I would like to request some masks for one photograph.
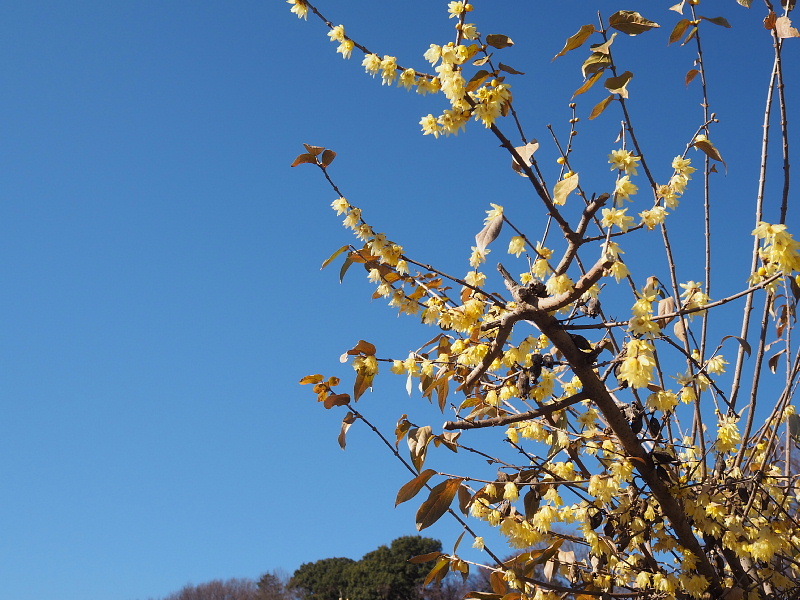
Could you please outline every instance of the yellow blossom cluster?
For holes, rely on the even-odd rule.
[[[751,284],[756,284],[778,273],[790,274],[800,272],[800,243],[789,233],[785,224],[771,224],[761,221],[753,231],[753,235],[763,242],[759,252],[763,265],[750,277]],[[800,285],[800,274],[797,279]]]
[[[653,354],[654,348],[651,342],[643,339],[631,339],[625,346],[625,354],[618,372],[618,379],[627,383],[635,388],[641,388],[645,387],[651,383],[656,362]]]
[[[656,295],[646,295],[642,293],[632,307],[632,316],[628,328],[631,333],[637,336],[651,337],[660,334],[660,327],[653,319],[653,303],[656,299]]]

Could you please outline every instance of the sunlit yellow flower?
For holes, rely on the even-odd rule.
[[[615,200],[617,201],[617,205],[621,205],[621,201],[626,200],[630,200],[630,195],[635,195],[638,191],[638,187],[630,181],[629,175],[625,175],[617,180],[615,190]]]
[[[300,18],[307,19],[309,9],[307,3],[303,0],[287,0],[287,4],[288,3],[292,5],[291,12],[295,14]]]
[[[349,210],[350,206],[349,202],[342,196],[331,203],[331,207],[336,211],[337,215],[343,214]]]
[[[627,208],[624,209],[612,208],[610,209],[602,209],[602,216],[601,223],[603,227],[609,228],[615,225],[620,228],[623,232],[627,231],[634,221],[633,217],[626,215]]]
[[[551,295],[558,295],[569,291],[573,288],[574,283],[570,277],[566,274],[562,274],[557,276],[555,275],[551,276],[547,281],[545,285],[547,293]]]
[[[652,380],[654,368],[656,364],[653,354],[654,348],[651,343],[643,339],[632,339],[626,345],[625,357],[620,365],[618,375],[618,379],[626,382],[634,388],[639,388],[646,387]]]
[[[654,208],[644,211],[639,214],[642,220],[642,223],[647,226],[648,229],[652,230],[658,225],[662,224],[667,216],[667,212],[665,208],[660,206],[655,206]]]
[[[374,54],[369,54],[365,56],[362,62],[362,66],[364,66],[367,73],[375,76],[381,69],[381,59],[378,55]]]
[[[407,89],[411,89],[415,85],[417,80],[416,76],[416,72],[413,68],[409,68],[402,71],[399,80],[398,85]]]
[[[382,73],[382,85],[391,85],[397,77],[397,64],[396,57],[390,56],[384,56],[380,64],[380,69]]]
[[[525,242],[525,238],[522,236],[513,236],[510,241],[508,251],[509,254],[515,254],[518,258],[522,253],[526,251]]]
[[[331,41],[342,42],[346,39],[345,30],[344,25],[337,25],[332,28],[327,34]]]
[[[436,118],[431,114],[429,114],[420,120],[420,124],[424,135],[432,135],[437,138],[441,134],[441,129],[439,124]]]
[[[611,170],[622,170],[629,175],[637,175],[638,162],[642,159],[638,156],[635,156],[628,150],[621,149],[612,151],[609,157],[609,162],[612,165]]]

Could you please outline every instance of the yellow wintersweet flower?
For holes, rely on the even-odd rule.
[[[654,347],[649,341],[642,339],[632,339],[626,345],[625,357],[620,366],[618,375],[618,379],[627,383],[635,388],[642,388],[651,383],[656,362],[653,355]]]
[[[522,236],[513,236],[510,241],[508,251],[509,254],[513,254],[518,257],[524,252],[526,251],[525,242],[525,238]]]
[[[465,12],[468,12],[472,10],[472,5],[461,1],[451,1],[448,5],[449,18],[458,18],[458,16]]]
[[[618,206],[621,205],[621,201],[626,200],[630,200],[630,195],[635,195],[638,191],[638,187],[630,181],[630,175],[625,175],[617,180],[615,190],[615,198]]]
[[[337,215],[340,215],[345,213],[349,210],[350,206],[349,202],[342,196],[331,203],[331,207],[336,211]]]
[[[308,12],[309,8],[305,0],[285,0],[293,7],[289,10],[298,16],[298,18],[302,18],[307,20]]]
[[[441,57],[441,46],[435,44],[431,44],[428,50],[424,53],[423,57],[434,66],[440,59]]]
[[[470,116],[469,112],[455,108],[453,109],[445,109],[442,114],[437,120],[440,126],[440,131],[443,131],[447,135],[453,134],[457,135],[460,131],[465,129]]]
[[[378,55],[374,54],[369,54],[365,56],[362,62],[362,66],[364,66],[367,73],[375,76],[381,69],[381,59]]]
[[[400,87],[404,87],[406,89],[410,89],[416,84],[417,80],[416,75],[416,71],[412,68],[408,68],[403,71],[400,76],[398,84]]]
[[[429,114],[420,120],[420,124],[424,135],[432,135],[437,139],[441,132],[440,126],[436,118],[431,114]]]
[[[716,355],[709,359],[705,366],[705,370],[709,373],[716,374],[720,374],[724,373],[726,369],[725,365],[729,364],[722,355]]]
[[[734,450],[741,442],[741,438],[737,423],[739,418],[735,415],[729,416],[720,416],[716,447],[719,452],[726,452]]]
[[[331,41],[342,42],[346,39],[345,30],[344,26],[340,24],[333,27],[327,34]]]
[[[465,280],[467,283],[476,287],[480,287],[484,285],[486,280],[486,274],[479,271],[471,271],[466,275]]]
[[[558,295],[570,291],[574,287],[574,283],[570,277],[566,274],[562,274],[560,275],[554,275],[549,278],[546,283],[545,286],[547,293],[551,295]]]
[[[441,83],[438,77],[429,78],[425,77],[420,77],[417,82],[417,93],[422,95],[426,95],[429,93],[438,93],[441,88]]]
[[[626,174],[633,175],[637,175],[638,162],[642,159],[638,156],[635,156],[628,150],[621,149],[612,151],[609,157],[609,162],[612,165],[611,170],[623,170]]]
[[[384,56],[380,64],[380,69],[382,73],[382,85],[391,85],[397,77],[397,62],[396,57],[390,56]]]
[[[484,262],[486,261],[486,256],[492,250],[485,248],[482,250],[477,247],[471,247],[472,253],[469,261],[471,266],[476,269]]]
[[[461,31],[464,38],[468,40],[477,40],[480,36],[480,35],[475,24],[470,23],[466,23],[461,27]]]
[[[690,166],[691,164],[691,159],[678,156],[673,159],[672,166],[678,174],[684,177],[687,179],[691,179],[691,175],[696,171],[696,168]]]
[[[511,482],[507,482],[504,486],[503,499],[511,501],[517,500],[519,497],[519,491],[515,483]]]
[[[678,207],[681,193],[668,184],[658,185],[656,189],[657,198],[665,200],[664,201],[667,208],[674,209]]]
[[[656,206],[654,208],[644,211],[639,214],[642,220],[642,223],[650,230],[663,223],[668,213],[664,207]]]
[[[491,221],[497,217],[502,216],[504,211],[504,207],[498,204],[490,203],[491,209],[486,211],[487,216],[484,219],[484,223],[487,224]]]
[[[633,217],[626,215],[627,208],[623,209],[611,208],[613,209],[602,209],[602,216],[601,223],[603,227],[609,228],[615,225],[619,227],[624,233],[628,230],[634,221]]]
[[[627,266],[624,262],[620,260],[616,260],[611,266],[609,270],[610,275],[614,276],[617,282],[618,282],[630,275],[630,272]]]
[[[673,410],[677,406],[678,400],[677,395],[671,391],[661,390],[650,395],[647,399],[647,407],[655,410],[659,410],[663,412],[668,412]]]
[[[479,536],[477,536],[474,541],[472,547],[481,550],[483,550],[485,546],[485,541],[483,537]]]
[[[342,54],[343,58],[347,59],[351,58],[352,52],[355,47],[354,41],[350,39],[344,39],[337,48],[338,53]]]
[[[359,225],[362,213],[361,209],[353,207],[355,208],[350,209],[346,217],[343,222],[344,226],[351,229],[355,229]]]

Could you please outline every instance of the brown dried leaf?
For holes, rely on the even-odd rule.
[[[402,486],[398,492],[396,499],[396,506],[413,498],[425,485],[436,472],[434,469],[427,469]]]
[[[774,374],[777,372],[778,365],[778,361],[781,355],[785,353],[786,349],[784,348],[771,357],[768,361],[768,365],[771,372]]]
[[[485,250],[487,246],[497,238],[501,231],[504,219],[502,213],[500,213],[491,219],[476,236],[476,245],[480,251]]]
[[[598,52],[593,52],[584,62],[582,66],[582,73],[584,78],[591,74],[594,74],[605,69],[612,64],[610,57],[606,54]]]
[[[697,36],[699,30],[697,26],[694,26],[681,44],[681,46],[684,46]]]
[[[700,19],[706,20],[717,25],[727,28],[731,28],[732,27],[728,20],[722,16],[713,18],[709,18],[704,16],[700,16]]]
[[[686,19],[680,19],[676,24],[671,34],[669,39],[668,44],[671,44],[679,40],[684,35],[690,24],[690,20]]]
[[[327,396],[323,402],[325,408],[330,409],[335,406],[342,406],[347,405],[350,401],[350,394],[332,394]]]
[[[776,19],[775,26],[775,30],[777,37],[782,39],[794,37],[800,37],[800,33],[796,28],[792,27],[792,23],[788,16],[781,16]]]
[[[482,66],[486,64],[491,58],[492,54],[491,53],[479,59],[477,59],[471,63],[475,66]]]
[[[341,254],[349,249],[349,245],[344,245],[339,249],[332,254],[329,258],[324,261],[320,269],[324,269],[331,264],[331,262],[337,258]]]
[[[678,320],[673,327],[673,331],[675,336],[685,344],[688,340],[686,329],[683,320]]]
[[[422,586],[425,587],[432,583],[442,581],[449,571],[450,565],[450,558],[443,554],[438,560],[436,564],[427,576]]]
[[[614,96],[610,95],[595,106],[590,114],[589,119],[592,120],[596,118],[602,114],[614,98]]]
[[[485,70],[478,70],[473,76],[466,85],[465,90],[467,92],[472,92],[476,90],[490,77],[494,75],[494,73],[491,73]]]
[[[610,48],[618,34],[615,31],[609,38],[608,40],[600,44],[595,44],[590,47],[592,52],[599,53],[607,55],[610,54]]]
[[[328,167],[332,163],[336,156],[336,152],[332,150],[326,149],[322,154],[320,161],[323,167]]]
[[[669,10],[671,10],[680,13],[678,14],[683,14],[683,9],[685,2],[685,0],[681,0],[681,2],[677,4],[670,7]]]
[[[291,165],[292,168],[301,164],[305,164],[309,163],[312,164],[316,164],[316,159],[314,155],[309,153],[305,153],[297,156],[293,163]]]
[[[627,86],[634,75],[631,71],[625,71],[624,73],[618,76],[608,78],[603,85],[613,94],[617,94],[624,98],[628,98]]]
[[[603,71],[599,71],[592,76],[592,77],[588,79],[574,92],[573,97],[577,96],[584,93],[590,89],[603,75]]]
[[[575,173],[569,177],[561,180],[556,183],[554,188],[553,201],[555,205],[564,205],[568,197],[579,185],[579,174]]]
[[[486,36],[486,43],[491,46],[495,48],[500,49],[507,47],[513,46],[514,42],[507,36],[503,34],[491,34]]]
[[[618,30],[629,35],[638,35],[654,28],[661,27],[658,23],[648,20],[639,13],[634,11],[626,11],[622,10],[612,15],[609,20],[609,25]]]
[[[344,419],[343,419],[340,433],[338,437],[338,442],[341,448],[344,450],[346,449],[346,436],[349,429],[356,419],[355,415],[351,412],[348,412]]]
[[[322,153],[325,149],[324,147],[320,147],[314,146],[307,144],[303,143],[304,147],[305,147],[307,152],[314,156],[317,156]]]
[[[408,443],[413,464],[419,472],[424,464],[427,452],[427,448],[432,438],[432,429],[429,425],[423,427],[410,429],[408,432]]]
[[[298,383],[302,385],[309,384],[316,384],[322,382],[324,379],[323,375],[319,374],[309,375],[302,378]]]
[[[517,70],[501,62],[498,66],[499,69],[510,74],[523,75],[526,73]]]
[[[432,489],[428,498],[420,507],[416,516],[416,522],[417,530],[421,530],[428,527],[437,521],[449,508],[463,480],[462,478],[451,478],[439,484]]]
[[[586,41],[596,30],[593,24],[582,26],[578,32],[572,36],[568,38],[563,49],[553,58],[553,60],[564,55],[568,52],[582,46]]]
[[[670,296],[659,301],[657,308],[657,313],[659,317],[668,314],[674,313],[676,310],[676,303],[674,298]],[[661,318],[653,319],[658,325],[662,329],[672,321],[675,317],[672,317],[667,319]]]
[[[412,557],[407,561],[414,564],[421,564],[419,563],[429,562],[438,558],[445,553],[439,551],[429,553]]]
[[[533,140],[524,146],[520,146],[515,148],[516,151],[523,160],[526,166],[530,166],[532,157],[539,147],[539,143],[535,140]],[[512,159],[512,167],[516,172],[522,176],[527,176],[522,166],[519,165],[515,159]]]
[[[690,145],[699,149],[712,159],[721,162],[725,165],[726,164],[719,151],[713,144],[710,140],[706,139],[700,139],[695,141]]]
[[[750,356],[752,351],[750,344],[746,340],[741,337],[734,335],[725,335],[721,341],[723,342],[728,339],[732,338],[737,340],[744,350],[747,355]]]
[[[692,69],[687,72],[685,80],[685,84],[688,86],[695,78],[700,72],[698,69]]]

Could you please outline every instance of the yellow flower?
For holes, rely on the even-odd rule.
[[[626,174],[637,175],[638,162],[642,159],[638,156],[635,156],[628,150],[621,149],[612,151],[609,157],[609,161],[612,165],[611,170],[623,170]]]
[[[602,209],[602,216],[601,223],[603,227],[609,228],[615,225],[619,227],[625,233],[633,223],[634,219],[626,214],[627,209],[621,209],[613,208],[611,209]]]
[[[374,54],[369,54],[365,56],[362,62],[362,66],[364,66],[367,73],[375,76],[381,69],[381,59],[378,55]]]
[[[329,33],[327,34],[331,41],[342,42],[346,39],[345,30],[344,25],[338,25],[333,27]]]
[[[331,203],[331,207],[336,211],[337,215],[340,215],[345,213],[349,210],[350,206],[349,202],[342,196]]]
[[[609,270],[610,275],[614,276],[617,281],[618,282],[630,275],[630,272],[627,266],[624,262],[620,260],[616,260],[611,266]]]
[[[395,57],[391,56],[384,56],[380,64],[380,68],[382,72],[382,85],[391,85],[397,77],[397,62]]]
[[[295,14],[299,17],[307,20],[308,10],[308,6],[305,0],[287,0],[287,4],[288,3],[292,5],[291,12]]]
[[[431,44],[428,50],[424,54],[424,58],[433,65],[437,63],[441,57],[441,46],[435,44]]]
[[[519,492],[517,486],[512,482],[507,482],[504,486],[503,498],[506,500],[513,501],[519,499]]]
[[[677,395],[671,391],[661,390],[650,395],[647,399],[647,407],[655,410],[659,410],[663,412],[668,412],[672,410],[677,406],[678,400]]]
[[[431,114],[429,114],[420,120],[420,124],[424,135],[434,135],[437,139],[441,132],[439,124],[436,118]]]
[[[644,211],[639,214],[642,220],[642,223],[647,226],[647,228],[651,230],[663,223],[667,215],[666,208],[659,206],[655,206],[654,208]]]
[[[477,269],[482,263],[486,261],[486,255],[490,254],[490,249],[486,248],[482,250],[477,247],[472,247],[472,253],[470,259],[470,264],[473,268]]]
[[[518,257],[524,252],[526,251],[525,242],[525,238],[522,236],[513,236],[509,244],[508,253],[513,254]]]
[[[461,27],[461,31],[464,38],[468,40],[474,40],[479,39],[480,35],[475,24],[470,23],[466,23]]]
[[[615,199],[619,205],[622,200],[630,200],[630,195],[635,195],[638,191],[638,186],[632,183],[629,176],[625,175],[617,180],[615,190]]]
[[[687,179],[691,179],[691,175],[697,170],[695,168],[690,166],[692,160],[687,158],[686,159],[678,156],[673,159],[672,166],[679,175],[681,175]]]
[[[398,85],[407,89],[411,89],[415,85],[416,81],[416,71],[412,68],[408,68],[403,71],[400,76],[399,80]]]
[[[449,18],[456,18],[463,13],[467,11],[467,3],[460,1],[451,1],[448,5]]]
[[[487,224],[491,221],[497,217],[502,216],[504,211],[504,207],[498,204],[490,203],[491,209],[486,211],[487,216],[484,219],[484,223]]]
[[[557,276],[555,275],[551,276],[547,281],[545,287],[548,294],[553,295],[561,294],[572,290],[574,283],[567,274],[562,274]]]
[[[735,415],[731,416],[720,416],[716,447],[719,452],[727,452],[735,449],[742,442],[737,423],[739,418]]]
[[[632,339],[626,345],[625,357],[622,362],[619,368],[618,379],[627,383],[635,388],[643,388],[652,382],[654,368],[656,364],[653,354],[654,348],[651,343],[646,340],[640,339]]]
[[[483,537],[479,536],[477,536],[474,541],[473,546],[475,548],[481,550],[483,550],[485,546],[485,541]]]
[[[338,53],[342,54],[343,58],[347,59],[351,58],[352,52],[356,44],[350,39],[344,39],[337,48]]]

